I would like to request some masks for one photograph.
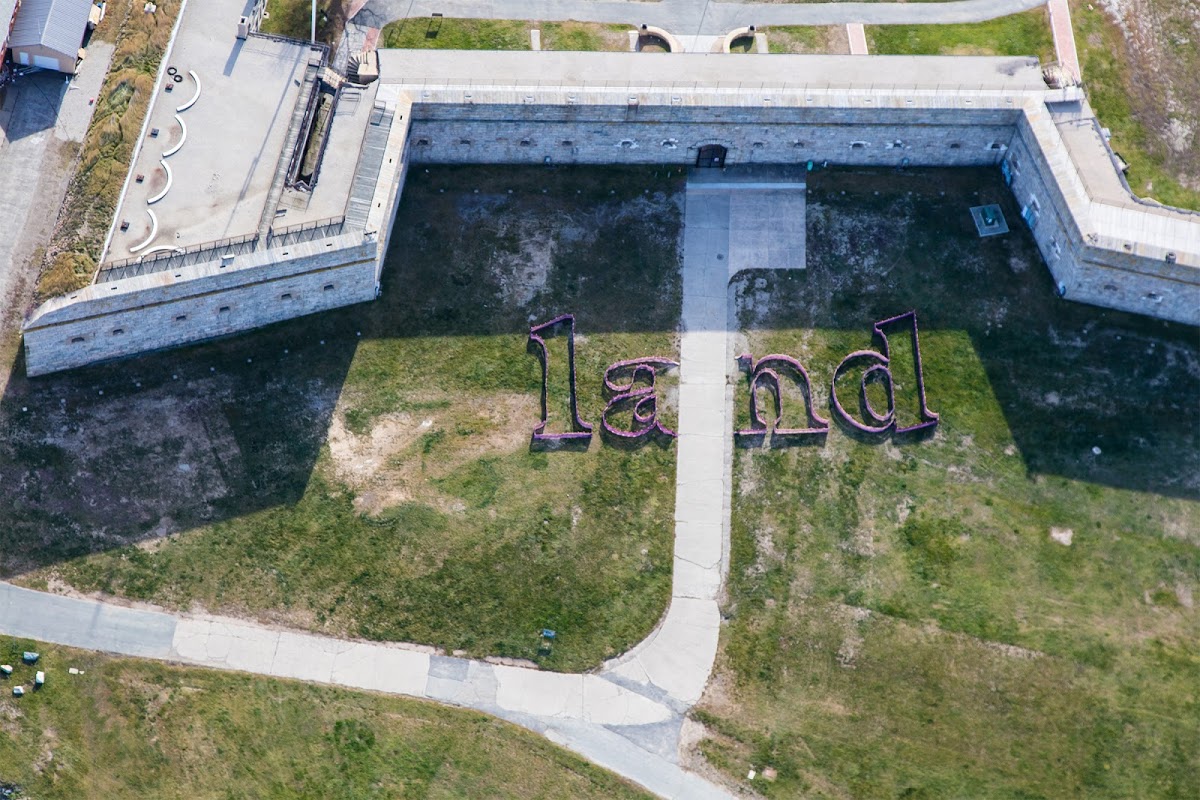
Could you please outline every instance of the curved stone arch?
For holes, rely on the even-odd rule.
[[[167,158],[178,152],[182,147],[186,141],[187,137],[187,129],[186,125],[180,116],[177,113],[174,118],[180,127],[181,131],[181,136],[179,141],[169,149],[163,153],[163,159]]]
[[[159,245],[147,250],[139,257],[139,261],[143,260],[152,255],[160,252],[173,251],[178,254],[186,253],[185,248],[174,245]]]
[[[740,149],[732,139],[721,139],[710,137],[694,141],[686,146],[689,154],[696,153],[702,148],[708,146],[720,146],[725,148],[728,154],[738,153]]]
[[[173,183],[173,175],[170,167],[165,160],[159,160],[166,174],[166,184],[160,192],[152,197],[147,199],[147,204],[152,205],[158,202],[164,198],[171,188]]]
[[[660,27],[643,24],[638,30],[637,51],[641,52],[644,39],[656,39],[662,42],[666,47],[669,53],[682,53],[684,49],[681,43],[668,31]]]
[[[728,54],[732,53],[731,48],[733,42],[741,38],[749,38],[754,39],[756,31],[756,26],[743,26],[745,27],[736,28],[725,35],[722,44],[722,52]]]
[[[151,221],[151,229],[147,238],[138,244],[129,248],[129,253],[136,253],[147,247],[156,237],[158,232],[158,220],[152,209],[146,209]]]
[[[195,93],[191,99],[176,108],[177,112],[181,113],[189,109],[197,102],[201,95],[202,91],[202,85],[198,76],[194,70],[189,70],[188,74],[192,77],[196,85],[196,89]]]

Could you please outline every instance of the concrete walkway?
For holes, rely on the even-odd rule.
[[[659,2],[624,2],[620,0],[371,0],[350,20],[355,26],[380,27],[391,21],[408,17],[428,17],[435,12],[450,18],[472,18],[587,21],[661,26],[676,35],[722,35],[736,28],[748,25],[840,25],[852,22],[871,24],[928,24],[984,21],[1041,6],[1047,0],[964,0],[935,3],[726,3],[697,0],[663,0]]]
[[[1067,0],[1049,0],[1048,9],[1057,58],[1062,67],[1076,83],[1081,82],[1082,75],[1071,21],[1069,6]]]
[[[864,25],[861,23],[848,23],[846,26],[850,50],[850,55],[867,55],[869,54]]]
[[[524,726],[640,784],[664,798],[727,798],[729,794],[679,767],[676,749],[682,718],[675,709],[594,674],[559,674],[435,655],[428,648],[344,640],[215,617],[179,615],[53,595],[0,583],[0,633],[104,652],[429,699],[486,712]]]
[[[56,220],[66,183],[74,169],[74,161],[59,156],[61,143],[81,143],[91,120],[94,104],[114,50],[111,43],[92,41],[78,75],[68,82],[61,74],[47,71],[37,72],[18,79],[8,87],[0,111],[0,173],[7,189],[0,197],[0,318],[11,312],[7,322],[18,315],[22,285],[33,281],[40,265],[30,265],[29,260],[36,247],[45,244]]]
[[[728,563],[732,451],[731,414],[734,381],[727,296],[729,277],[744,268],[803,268],[806,255],[803,168],[751,167],[725,170],[695,170],[689,177],[685,199],[682,320],[673,586],[670,605],[660,625],[642,643],[592,674],[563,674],[439,655],[430,647],[346,640],[212,616],[178,614],[43,593],[0,583],[0,633],[98,651],[423,698],[484,711],[524,726],[668,798],[728,798],[726,791],[679,767],[679,739],[684,713],[701,698],[717,655],[720,623],[718,596]]]
[[[344,640],[210,616],[180,615],[41,593],[0,583],[0,629],[1,633],[114,653],[424,698],[484,711],[532,729],[665,797],[691,798],[728,797],[725,791],[680,768],[678,750],[683,714],[700,699],[716,658],[720,623],[718,596],[728,560],[732,444],[730,415],[732,391],[727,324],[727,283],[737,261],[731,257],[731,190],[763,188],[758,183],[729,185],[720,170],[709,170],[689,180],[685,214],[674,569],[671,604],[661,623],[642,643],[593,674],[561,674],[438,655],[430,648]],[[768,199],[782,213],[798,217],[802,243],[803,210],[801,206]],[[739,214],[766,224],[773,218],[762,209],[744,208]],[[745,258],[757,263],[755,251],[745,250]],[[763,240],[748,232],[747,245]]]

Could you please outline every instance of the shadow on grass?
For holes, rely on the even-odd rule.
[[[1194,400],[1200,393],[1200,333],[1193,327],[1061,300],[999,171],[987,169],[874,171],[833,169],[812,174],[808,183],[808,270],[789,273],[754,272],[734,283],[734,292],[751,295],[754,277],[767,280],[773,299],[773,312],[741,320],[750,329],[812,328],[838,331],[845,351],[823,353],[809,365],[827,407],[832,366],[851,349],[877,346],[869,334],[872,322],[916,308],[922,334],[959,330],[968,334],[974,353],[936,353],[923,336],[922,355],[930,408],[937,413],[952,408],[942,426],[963,425],[964,411],[994,398],[1004,414],[1005,430],[955,429],[958,433],[1012,438],[1030,475],[1045,474],[1168,496],[1200,499],[1200,425]],[[968,208],[981,203],[999,203],[1011,226],[1010,234],[982,239],[975,234]],[[971,378],[972,358],[982,367],[986,381]],[[839,434],[879,442],[839,424]]]
[[[443,168],[411,171],[384,274],[382,297],[376,302],[302,318],[222,340],[29,380],[19,353],[0,407],[0,577],[6,578],[68,560],[300,502],[310,483],[361,341],[428,338],[427,376],[410,375],[404,359],[369,361],[354,390],[363,396],[347,426],[365,432],[374,416],[396,410],[397,396],[422,381],[447,374],[446,391],[536,392],[536,360],[523,351],[488,346],[454,354],[459,364],[445,373],[438,339],[497,341],[490,337],[524,338],[532,321],[577,309],[582,333],[675,330],[679,305],[679,280],[645,264],[674,265],[674,240],[649,244],[654,221],[644,219],[646,209],[667,207],[681,180],[666,170],[616,169]],[[524,275],[526,243],[545,231],[517,231],[491,226],[490,217],[514,208],[541,220],[579,209],[595,224],[598,240],[567,231],[541,277]]]

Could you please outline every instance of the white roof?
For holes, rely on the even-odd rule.
[[[74,54],[79,48],[86,29],[93,0],[23,0],[16,17],[16,21],[8,46],[14,48],[41,45],[59,53]],[[2,4],[9,0],[0,0]]]

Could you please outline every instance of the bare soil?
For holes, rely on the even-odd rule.
[[[1099,4],[1115,19],[1125,38],[1129,75],[1128,84],[1135,117],[1147,130],[1147,145],[1153,154],[1164,156],[1164,167],[1189,189],[1200,191],[1200,0],[1100,0]]]

